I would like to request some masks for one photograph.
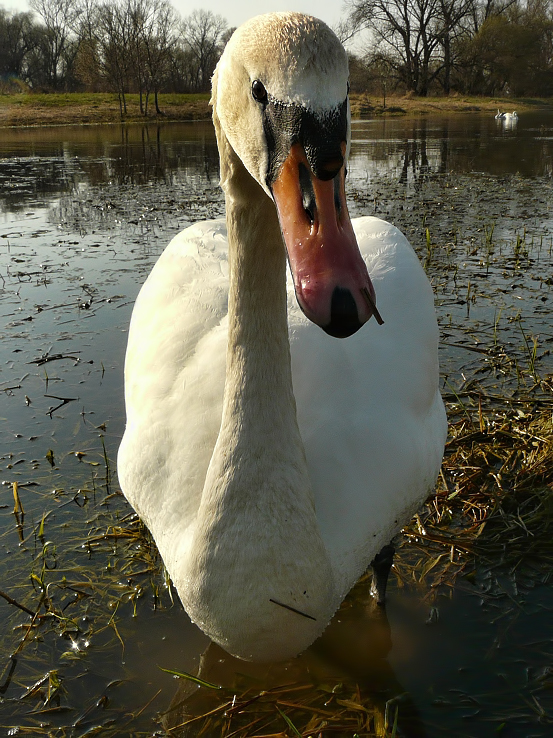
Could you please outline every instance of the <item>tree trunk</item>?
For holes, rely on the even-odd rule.
[[[158,101],[158,91],[157,86],[154,91],[155,105],[157,115],[163,116],[165,114],[160,110],[159,106]]]
[[[445,95],[449,95],[451,90],[451,43],[450,38],[448,33],[443,40],[444,58],[444,73],[443,90]]]

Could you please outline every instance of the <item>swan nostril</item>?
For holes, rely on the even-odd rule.
[[[302,163],[300,163],[298,169],[299,180],[302,197],[302,205],[311,225],[313,225],[315,221],[317,208],[315,194],[311,180],[310,174],[306,166]]]
[[[315,217],[314,210],[304,203],[304,210],[309,220],[311,226],[315,223]]]
[[[340,188],[340,177],[336,176],[334,180],[334,202],[338,218],[340,217],[342,209],[341,193]]]

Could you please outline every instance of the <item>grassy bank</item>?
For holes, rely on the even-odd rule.
[[[0,95],[0,127],[59,125],[100,124],[119,123],[121,119],[117,95],[110,93],[79,93],[33,94],[22,93],[15,95]],[[385,102],[381,96],[361,95],[352,95],[352,112],[355,117],[379,115],[415,115],[450,112],[471,112],[505,110],[522,110],[553,108],[553,101],[544,99],[480,98],[459,96],[418,98],[410,96],[388,96]],[[151,98],[147,120],[187,121],[210,119],[209,93],[201,94],[161,94],[159,100],[162,117],[157,115]],[[128,94],[125,122],[142,122],[145,118],[140,112],[139,95]]]
[[[48,94],[22,94],[13,95],[0,95],[0,127],[57,125],[102,124],[118,123],[121,121],[118,95],[110,93],[70,93]],[[209,103],[210,94],[165,94],[159,96],[159,103],[163,116],[156,116],[153,95],[150,100],[147,119],[192,121],[209,119],[211,115]],[[137,94],[126,95],[127,112],[123,119],[128,122],[143,122],[145,118],[140,111],[139,98]]]
[[[380,95],[351,95],[351,101],[352,113],[354,117],[363,117],[375,115],[425,115],[449,113],[471,113],[485,111],[496,113],[499,108],[502,112],[516,110],[517,112],[544,109],[553,109],[553,100],[544,98],[539,99],[494,97],[492,98],[464,96],[456,94],[446,97],[417,97],[409,95],[405,96],[387,96],[385,100]]]

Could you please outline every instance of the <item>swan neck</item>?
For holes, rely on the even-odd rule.
[[[229,253],[229,322],[227,356],[227,379],[225,391],[225,405],[230,403],[233,413],[244,412],[246,403],[255,398],[256,407],[248,408],[253,419],[264,405],[287,407],[294,417],[287,421],[296,424],[292,388],[292,381],[287,319],[286,272],[285,249],[274,203],[247,171],[228,144],[220,154],[227,159],[222,167],[226,174],[223,185],[225,191]]]
[[[230,274],[226,373],[221,428],[211,462],[205,489],[207,498],[265,494],[283,496],[289,500],[299,494],[309,506],[313,504],[313,495],[307,472],[304,449],[298,426],[292,384],[291,362],[287,320],[286,267],[285,249],[274,203],[248,172],[219,127],[218,132],[222,180],[226,200]],[[282,474],[294,469],[286,484],[282,486]],[[269,456],[266,448],[276,449]]]
[[[274,206],[262,190],[258,188],[259,200],[255,205],[250,201],[245,207],[237,198],[227,197],[227,222],[229,249],[230,286],[229,293],[229,354],[234,355],[244,346],[248,346],[252,351],[261,352],[277,361],[283,367],[289,364],[286,294],[286,263],[284,246]]]

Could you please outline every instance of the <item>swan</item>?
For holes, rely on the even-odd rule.
[[[510,123],[518,120],[518,115],[516,111],[514,111],[511,113],[507,112],[503,114],[502,118],[504,122],[508,122]]]
[[[496,115],[495,114],[495,119],[498,120],[504,119],[505,113],[500,112],[499,108]]]
[[[212,101],[227,219],[196,223],[175,237],[158,260],[138,295],[131,319],[125,363],[126,427],[117,457],[122,492],[150,530],[183,605],[193,622],[228,652],[244,660],[267,662],[288,659],[305,650],[322,632],[358,578],[432,491],[440,466],[446,433],[445,413],[438,386],[437,327],[431,286],[411,246],[397,228],[371,216],[349,221],[343,180],[350,141],[347,56],[336,36],[321,20],[289,12],[258,16],[234,31],[213,76]]]

